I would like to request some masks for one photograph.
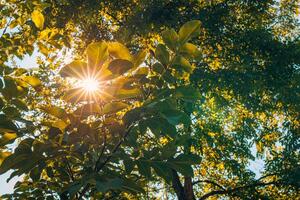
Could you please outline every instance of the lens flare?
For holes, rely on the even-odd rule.
[[[87,78],[82,80],[80,85],[81,85],[82,88],[86,91],[90,93],[93,92],[97,91],[99,88],[99,81],[93,78]]]

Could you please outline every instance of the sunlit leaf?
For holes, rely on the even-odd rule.
[[[4,133],[3,133],[0,139],[0,146],[3,146],[10,143],[15,142],[13,141],[17,138],[17,134],[16,133],[6,132]]]
[[[32,76],[25,76],[23,77],[22,78],[23,82],[24,81],[30,85],[35,88],[40,86],[42,84],[40,80],[36,77]]]
[[[46,113],[56,117],[60,119],[66,119],[67,115],[66,111],[63,109],[59,107],[51,106],[52,107],[47,107],[43,106],[45,107],[41,107],[42,110],[46,112]]]
[[[44,26],[44,20],[45,22],[44,15],[38,10],[34,10],[31,14],[32,21],[33,21],[35,25],[38,29],[42,30]]]
[[[109,114],[117,112],[122,110],[128,107],[128,104],[121,102],[113,102],[105,104],[102,110],[102,114]]]
[[[86,62],[80,60],[76,60],[72,62],[63,67],[59,72],[62,77],[72,77],[76,78],[81,79],[85,77],[88,77],[89,71]]]
[[[95,73],[95,70],[103,64],[108,57],[109,55],[108,50],[108,46],[106,42],[102,41],[103,42],[97,42],[89,44],[86,50],[88,60],[88,64],[89,68],[92,72],[93,73]]]
[[[146,50],[142,50],[140,51],[135,55],[134,56],[133,60],[134,66],[135,68],[142,64],[145,60],[147,56],[147,52]]]
[[[129,51],[126,46],[125,46],[122,44],[118,42],[109,42],[108,45],[108,50],[109,54],[116,58],[124,59],[127,60],[131,61],[132,59],[132,57]]]
[[[174,29],[166,29],[166,30],[162,32],[162,37],[164,42],[168,47],[174,51],[176,51],[178,41],[179,37]]]
[[[193,20],[186,23],[180,28],[179,33],[179,42],[182,44],[186,43],[188,40],[195,36],[199,33],[199,30],[201,23],[199,20]]]
[[[0,167],[4,159],[11,155],[11,153],[9,152],[4,152],[0,151]]]
[[[179,70],[183,70],[189,73],[191,73],[193,69],[192,65],[190,64],[188,60],[181,56],[176,56],[173,63],[173,67],[174,67]]]
[[[189,43],[185,43],[185,44],[181,46],[180,51],[180,53],[184,56],[188,57],[189,58],[200,59],[202,54],[201,53],[201,52],[197,47],[196,45]]]

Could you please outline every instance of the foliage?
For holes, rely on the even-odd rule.
[[[106,199],[137,199],[161,198],[161,187],[168,199],[203,199],[218,197],[231,197],[239,199],[294,199],[299,193],[299,51],[299,25],[294,15],[297,11],[294,1],[280,1],[279,5],[272,1],[145,1],[48,1],[6,1],[0,8],[1,23],[3,28],[0,43],[4,48],[0,50],[1,79],[0,84],[0,175],[13,168],[11,177],[25,175],[15,186],[15,192],[10,195],[2,195],[3,199],[81,199],[85,198]],[[35,49],[39,49],[43,59],[39,60],[39,69],[26,70],[9,63],[15,56],[21,58],[26,54],[32,54]],[[88,77],[99,82],[99,88],[91,93],[80,85],[81,80]],[[249,163],[259,160],[265,163],[258,179]],[[72,47],[75,58],[71,63],[64,63],[64,51]]]

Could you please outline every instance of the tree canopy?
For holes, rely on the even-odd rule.
[[[15,185],[13,194],[2,195],[3,199],[177,199],[181,200],[208,199],[295,199],[299,197],[300,177],[300,137],[299,133],[300,77],[299,2],[291,0],[250,0],[218,0],[212,1],[190,0],[112,0],[108,1],[92,0],[33,0],[5,0],[0,2],[0,175],[12,170],[11,177],[23,176]],[[38,67],[20,66],[15,62],[15,58],[21,59],[36,52]],[[259,171],[252,166],[259,161],[263,163]]]

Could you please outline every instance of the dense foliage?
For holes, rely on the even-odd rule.
[[[11,177],[22,175],[22,179],[17,183],[13,194],[3,195],[3,199],[170,199],[177,198],[181,200],[230,198],[235,199],[295,199],[299,196],[300,178],[299,148],[300,58],[299,24],[297,17],[299,10],[297,1],[221,0],[212,1],[188,0],[106,1],[40,0],[30,1],[6,0],[0,3],[0,35],[0,175],[12,169]],[[38,69],[19,67],[13,60],[38,52]],[[82,81],[88,78],[98,82],[100,87],[92,91],[82,86]],[[260,173],[252,165],[258,161],[262,164]]]

